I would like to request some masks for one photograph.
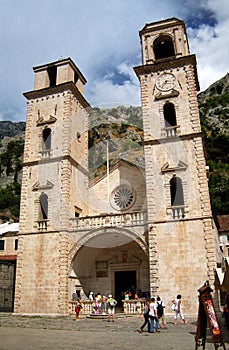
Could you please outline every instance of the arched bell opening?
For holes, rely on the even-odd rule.
[[[153,48],[155,59],[155,60],[172,57],[175,56],[175,52],[174,47],[172,40],[172,39],[170,36],[162,35],[155,40],[153,44]]]

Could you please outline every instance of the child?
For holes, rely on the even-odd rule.
[[[106,313],[106,306],[107,298],[104,294],[102,297],[101,307],[102,315],[105,315]]]
[[[79,314],[82,307],[82,306],[79,299],[76,299],[75,306],[76,320],[76,322],[79,318]]]

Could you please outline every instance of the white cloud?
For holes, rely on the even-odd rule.
[[[229,41],[228,30],[229,6],[227,0],[195,0],[191,1],[183,0],[166,0],[159,2],[155,0],[58,0],[40,0],[38,4],[33,0],[7,0],[2,6],[0,16],[0,44],[2,48],[0,59],[0,91],[1,95],[0,112],[3,119],[20,120],[25,120],[26,109],[26,102],[21,93],[33,89],[33,74],[32,67],[38,65],[56,60],[62,57],[71,57],[88,81],[85,92],[88,102],[94,105],[104,103],[129,103],[133,105],[140,104],[140,89],[138,81],[133,70],[133,66],[141,64],[141,50],[138,31],[147,23],[174,16],[187,21],[192,14],[200,14],[205,11],[210,10],[214,11],[217,22],[213,29],[206,23],[196,29],[189,29],[189,39],[191,51],[197,55],[199,77],[201,89],[205,89],[208,85],[226,74],[228,67],[228,53]],[[125,78],[123,82],[116,79],[118,74]]]
[[[207,0],[207,3],[210,9],[215,13],[217,17],[220,22],[223,21],[223,22],[228,21],[229,11],[229,4],[228,0],[216,0],[218,1],[212,0]]]
[[[138,83],[138,80],[135,73],[134,74],[133,66],[131,65],[129,65],[125,62],[121,63],[118,67],[118,70],[119,72],[124,74],[129,77],[129,78],[134,84]]]
[[[88,93],[90,97],[90,101],[92,105],[100,106],[100,108],[110,108],[115,107],[119,105],[140,105],[140,90],[138,78],[137,78],[133,69],[133,65],[128,64],[125,62],[123,62],[117,66],[116,69],[118,73],[122,74],[127,78],[120,84],[116,83],[112,80],[115,76],[115,73],[106,74],[103,79],[99,79],[95,80],[92,84],[89,84],[90,88]]]
[[[98,80],[92,84],[92,89],[94,92],[91,103],[92,106],[96,106],[102,108],[109,108],[116,107],[120,105],[131,105],[133,106],[140,105],[140,93],[139,86],[133,84],[129,81],[124,82],[122,85],[114,84],[111,80],[107,79],[105,80]]]
[[[199,81],[200,79],[201,90],[205,89],[211,84],[225,75],[228,71],[229,40],[229,5],[228,1],[220,0],[216,2],[212,0],[208,0],[208,6],[214,12],[217,23],[214,27],[206,24],[194,29],[189,28],[188,32],[191,51],[197,54]]]

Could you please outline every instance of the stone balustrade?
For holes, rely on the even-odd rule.
[[[166,137],[173,137],[177,136],[177,128],[178,130],[179,126],[171,126],[169,127],[165,127],[164,130]]]
[[[123,304],[123,313],[127,315],[134,315],[141,314],[142,311],[145,305],[145,299],[139,299],[135,300],[122,300]],[[90,315],[94,314],[94,311],[95,301],[85,300],[81,302],[82,308],[80,314],[86,315]],[[70,301],[69,304],[69,314],[71,315],[75,314],[75,301]]]
[[[142,226],[146,224],[147,216],[146,217],[146,212],[134,212],[132,213],[118,214],[91,216],[83,217],[79,217],[71,219],[72,225],[72,229],[76,230],[85,229],[92,229],[102,227],[109,227],[124,226],[128,227],[133,226]]]
[[[47,231],[48,221],[48,219],[41,219],[37,221],[37,225],[38,231]]]
[[[82,308],[80,312],[80,314],[88,315],[93,314],[94,310],[95,303],[94,301],[86,300],[85,301],[81,301]],[[70,315],[75,314],[75,301],[70,301],[69,304],[69,313]]]
[[[177,206],[173,206],[172,209],[172,215],[174,219],[179,219],[184,218],[185,214],[185,206],[183,205],[179,205]]]
[[[124,314],[141,314],[142,311],[145,305],[145,299],[139,299],[135,300],[124,300],[123,302]]]
[[[51,150],[49,149],[47,150],[42,150],[41,154],[42,158],[50,158],[51,154]]]

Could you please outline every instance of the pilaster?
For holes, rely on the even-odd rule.
[[[157,294],[159,285],[158,276],[158,256],[156,238],[156,226],[151,224],[150,223],[148,231],[149,249],[149,267],[150,287],[150,292],[151,296],[155,296]]]
[[[59,289],[58,293],[59,307],[59,314],[63,315],[67,315],[68,313],[68,273],[69,275],[68,266],[68,262],[69,244],[69,240],[66,232],[64,232],[60,233],[59,249],[60,253],[59,260]]]

